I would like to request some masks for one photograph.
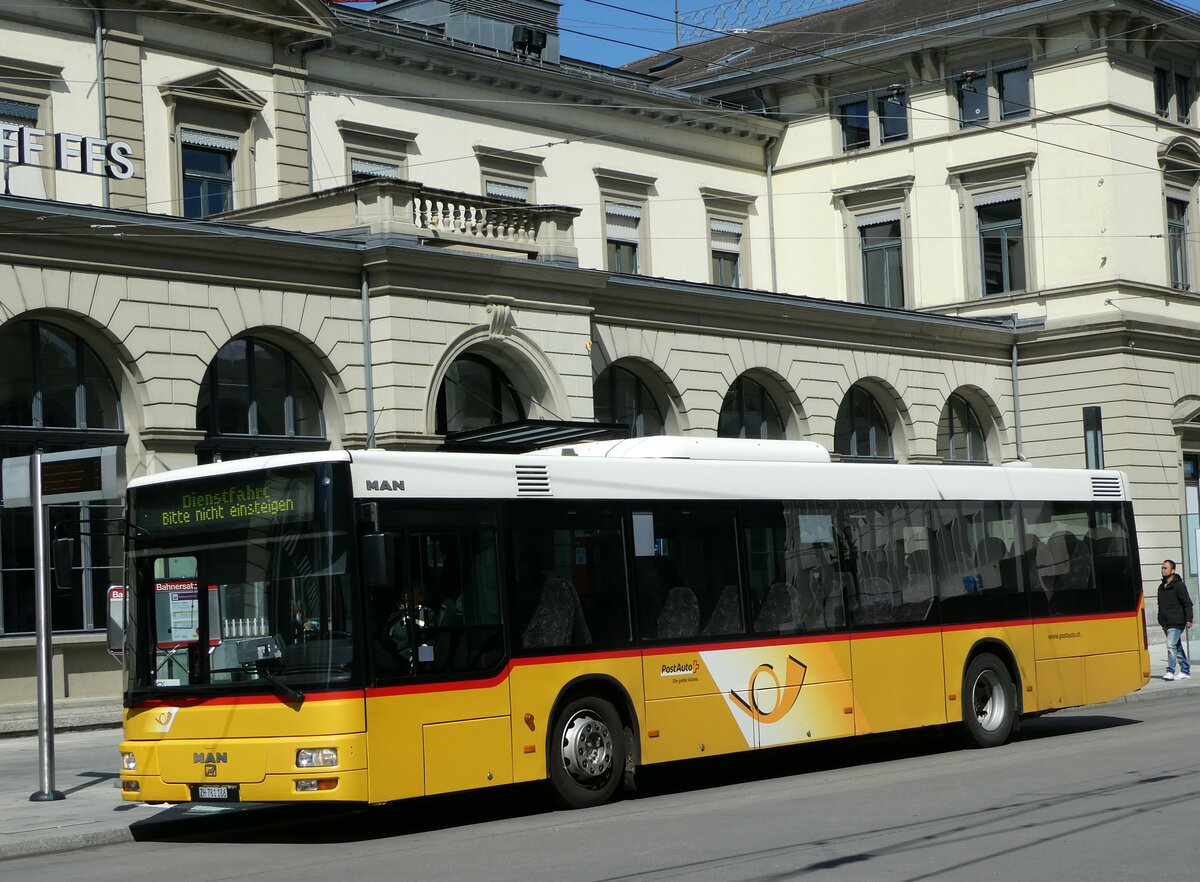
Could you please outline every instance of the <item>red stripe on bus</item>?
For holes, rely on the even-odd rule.
[[[154,698],[140,702],[128,710],[141,710],[165,707],[190,708],[201,706],[223,706],[245,704],[249,705],[270,704],[292,704],[279,696],[272,694],[254,694],[252,695],[229,695],[205,697],[188,697],[175,700]],[[363,690],[331,692],[313,692],[305,693],[305,701],[325,701],[363,698]]]
[[[616,659],[648,658],[667,655],[773,646],[840,642],[857,639],[873,639],[976,630],[1001,629],[1038,625],[1060,625],[1075,622],[1136,619],[1139,609],[1127,612],[1088,614],[1069,617],[1050,617],[875,630],[867,631],[769,637],[722,642],[711,642],[579,653],[567,653],[510,659],[501,671],[489,678],[400,684],[368,688],[362,691],[316,692],[306,694],[306,701],[323,701],[456,691],[496,687],[504,682],[515,668]],[[203,697],[191,697],[178,700],[152,699],[140,703],[132,710],[167,707],[225,706],[243,704],[288,704],[281,697],[271,694]]]

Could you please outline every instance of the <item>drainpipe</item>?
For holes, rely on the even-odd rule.
[[[1016,336],[1016,328],[1017,320],[1015,314],[1011,319],[1011,326],[1014,334],[1011,347],[1011,381],[1014,416],[1014,427],[1015,443],[1018,461],[1023,462],[1028,461],[1024,454],[1022,434],[1018,371],[1018,344]]]
[[[104,73],[103,42],[103,13],[101,7],[93,0],[84,0],[92,10],[94,29],[94,37],[96,60],[96,77],[98,86],[99,120],[99,136],[102,141],[107,142],[108,138],[106,100],[106,83]],[[104,207],[110,207],[110,179],[106,174],[101,176],[102,194],[102,202]]]
[[[308,87],[307,66],[307,60],[312,54],[330,49],[333,44],[332,40],[326,39],[317,39],[303,43],[291,44],[287,49],[289,54],[297,52],[297,46],[305,46],[300,50],[299,66],[306,71],[305,87],[303,92],[304,102],[304,113],[308,154],[307,170],[308,176],[308,190],[311,194],[314,190],[314,177],[312,155],[311,96],[311,91]]]
[[[764,147],[764,159],[766,178],[769,249],[771,276],[771,288],[772,292],[778,292],[776,257],[776,242],[774,226],[773,181],[773,147],[778,139],[774,137],[770,137]]]
[[[365,406],[367,426],[367,449],[375,448],[375,425],[371,346],[371,318],[369,297],[370,293],[369,276],[368,271],[364,265],[361,274],[361,290],[362,310]]]

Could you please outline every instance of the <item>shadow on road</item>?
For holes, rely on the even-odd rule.
[[[129,825],[135,840],[228,843],[316,844],[367,841],[549,813],[555,810],[544,782],[394,803],[377,807],[338,805],[260,805],[246,806],[180,805]],[[678,762],[639,769],[636,793],[626,794],[628,800],[698,791],[749,782],[777,779],[967,750],[956,728],[943,727],[777,749],[755,753]],[[1037,741],[1139,724],[1138,715],[1093,714],[1043,717],[1024,721],[1015,742]]]

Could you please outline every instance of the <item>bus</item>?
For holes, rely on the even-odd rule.
[[[981,748],[1004,744],[1026,716],[1118,698],[1147,684],[1151,672],[1129,481],[1116,471],[834,462],[817,443],[659,437],[580,443],[526,453],[344,451],[249,458],[139,478],[129,483],[127,564],[120,632],[125,674],[121,788],[126,800],[158,802],[334,801],[376,803],[539,780],[568,808],[602,804],[646,765],[922,727],[956,725]]]

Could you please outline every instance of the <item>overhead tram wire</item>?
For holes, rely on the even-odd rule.
[[[997,130],[1051,147],[1055,147],[1106,160],[1120,162],[1148,172],[1160,173],[1160,169],[1135,162],[1095,153],[1071,146],[1020,135],[1007,129]],[[532,144],[524,148],[518,147],[513,150],[555,147],[571,143],[584,143],[601,141],[621,135],[626,129],[576,138],[565,138]],[[1095,126],[1120,134],[1124,134],[1157,144],[1157,140],[1127,133],[1118,128],[1110,127],[1066,115],[1063,117],[1079,124]],[[386,93],[357,92],[357,96],[399,100],[437,100],[431,97],[393,95]],[[410,164],[410,168],[468,160],[475,158],[475,153],[452,157],[444,157],[414,164]],[[661,17],[598,0],[584,0],[586,2],[659,20],[666,20]],[[660,50],[627,41],[604,37],[595,38],[655,54],[661,54]],[[868,65],[837,59],[839,62],[892,76],[900,76],[894,72]],[[742,109],[711,108],[714,115],[725,116],[741,116],[748,112]],[[769,74],[773,79],[789,84],[806,83],[804,78],[790,78]],[[652,124],[656,128],[670,128],[685,124],[689,121],[681,120]],[[949,121],[956,121],[955,117],[926,110],[920,110],[927,115]],[[578,107],[582,106],[572,102],[538,102],[522,102],[540,105],[556,104],[560,106]],[[234,191],[240,193],[256,192],[270,188],[265,185],[260,188],[244,188]],[[742,37],[745,41],[745,34],[729,34],[715,29],[705,28],[716,34]],[[948,77],[941,80],[919,80],[926,83],[941,84],[954,78]],[[820,58],[826,57],[806,50],[794,50]],[[1190,14],[1164,22],[1197,16]],[[615,109],[624,109],[634,105],[619,105]],[[368,29],[357,28],[360,32],[374,33]],[[484,101],[488,99],[463,99],[464,102],[473,100]],[[670,54],[683,55],[673,49]],[[569,29],[564,29],[572,33],[582,33]],[[142,88],[152,88],[142,82]],[[762,43],[763,41],[750,40],[749,42]],[[704,59],[692,58],[691,60],[701,61]],[[1093,175],[1080,175],[1079,177],[1090,177]],[[702,108],[689,108],[689,110],[699,110]],[[1026,105],[1032,110],[1037,110],[1030,105]],[[322,94],[318,90],[311,94]],[[162,205],[162,202],[149,205]],[[765,44],[775,48],[773,44]],[[609,108],[613,105],[603,105]]]
[[[800,47],[776,44],[765,40],[751,38],[748,33],[722,30],[701,25],[695,26],[716,35],[714,39],[729,37],[758,46],[764,46],[776,51],[783,50],[880,74],[897,81],[909,79],[907,74],[865,63],[832,56]],[[672,21],[662,16],[601,0],[582,0],[589,4],[665,22]],[[1127,133],[1118,128],[1087,120],[1070,117],[1083,125],[1096,127],[1114,134],[1126,134],[1131,137],[1157,144],[1157,140]],[[910,81],[917,84],[943,86],[959,78],[953,75],[937,79],[916,78]],[[764,75],[783,83],[816,86],[815,81],[803,78],[788,78],[768,73]],[[1190,18],[1200,18],[1197,13],[1191,12],[1153,24],[1157,27]],[[1033,113],[1045,113],[1036,106],[1017,102],[1019,106]],[[1108,40],[1134,33],[1137,29],[1130,30],[1108,35]],[[653,54],[680,54],[673,50],[654,50]],[[955,121],[955,117],[937,114],[929,114],[935,117]],[[688,60],[705,61],[699,58],[681,56]],[[847,97],[858,93],[847,93],[836,97]],[[1066,145],[1051,145],[1071,149]],[[856,36],[866,32],[852,32]]]

